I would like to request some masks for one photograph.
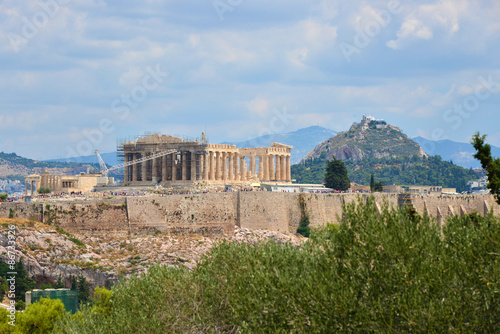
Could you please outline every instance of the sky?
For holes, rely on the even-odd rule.
[[[115,151],[118,142],[157,132],[198,139],[205,130],[210,142],[241,141],[271,133],[285,133],[316,124],[337,131],[345,131],[365,113],[398,126],[410,137],[420,136],[433,140],[448,139],[467,143],[476,131],[487,134],[489,143],[500,147],[500,2],[496,0],[391,1],[281,0],[145,0],[141,1],[75,0],[0,0],[0,150],[39,160],[93,154],[95,148],[102,152]]]

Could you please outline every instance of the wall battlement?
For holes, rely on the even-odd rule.
[[[294,233],[297,228],[303,214],[308,214],[312,228],[331,223],[339,223],[343,204],[355,201],[359,198],[363,201],[370,195],[346,194],[314,194],[255,192],[230,192],[190,195],[148,196],[106,200],[78,201],[54,201],[43,203],[0,203],[0,217],[9,217],[11,207],[16,216],[25,219],[32,219],[58,226],[71,233],[97,236],[107,234],[148,233],[158,231],[179,234],[221,235],[232,231],[235,225],[242,227]],[[434,196],[416,195],[412,201],[418,214],[434,216],[440,224],[445,222],[446,217],[476,212],[482,215],[490,211],[500,216],[500,207],[491,195],[443,196]],[[380,208],[386,203],[391,207],[398,207],[398,194],[374,194],[375,201]]]

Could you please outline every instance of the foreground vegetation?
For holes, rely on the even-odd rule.
[[[256,245],[222,243],[211,252],[194,271],[161,267],[152,268],[148,275],[131,279],[128,283],[119,285],[98,306],[86,307],[77,316],[64,315],[58,324],[56,332],[69,333],[95,333],[238,332],[246,333],[273,332],[383,332],[498,332],[500,328],[500,252],[500,223],[498,217],[488,216],[483,218],[474,214],[459,218],[452,218],[442,230],[430,218],[410,215],[406,212],[385,210],[379,217],[371,199],[364,205],[346,207],[343,226],[330,225],[314,232],[310,240],[300,248],[271,242]]]
[[[403,211],[389,211],[386,207],[380,216],[371,198],[365,204],[346,206],[343,216],[344,225],[332,225],[312,231],[310,239],[300,247],[272,242],[256,244],[223,243],[213,248],[193,271],[182,268],[153,267],[147,274],[117,285],[112,290],[98,289],[95,304],[84,306],[76,316],[63,312],[58,304],[46,302],[36,310],[30,311],[34,304],[18,319],[18,324],[32,333],[202,333],[212,332],[233,333],[274,333],[377,332],[396,333],[411,332],[480,332],[491,333],[500,332],[500,219],[491,215],[483,218],[475,214],[451,218],[442,229],[432,219]],[[0,329],[6,317],[0,311]],[[44,318],[38,322],[36,314]]]

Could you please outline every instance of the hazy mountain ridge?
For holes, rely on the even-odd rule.
[[[269,146],[274,142],[278,142],[287,145],[293,146],[291,158],[291,164],[297,163],[303,159],[317,145],[327,139],[338,134],[334,131],[320,126],[309,126],[311,127],[304,128],[291,132],[283,134],[272,134],[259,137],[240,142],[224,142],[224,144],[236,145],[238,148],[243,147],[265,147]]]
[[[87,172],[88,168],[96,167],[96,165],[68,162],[38,161],[22,157],[14,153],[8,153],[0,152],[0,177],[15,176],[24,177],[31,174],[37,173],[41,173],[42,170],[47,170],[54,174],[77,174],[81,172]]]
[[[456,164],[466,168],[481,168],[480,162],[474,159],[473,155],[476,152],[473,146],[469,143],[456,142],[449,140],[432,141],[421,137],[411,138],[420,145],[428,155],[440,155],[443,160],[452,161]],[[496,157],[500,157],[500,148],[493,146],[491,148],[492,155]]]

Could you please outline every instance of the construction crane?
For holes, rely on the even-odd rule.
[[[174,149],[170,149],[170,150],[159,152],[140,159],[137,159],[129,162],[114,166],[108,169],[106,165],[98,151],[99,150],[95,150],[95,154],[96,154],[100,165],[101,173],[103,177],[108,177],[108,173],[112,171],[127,167],[136,164],[151,160],[168,155],[173,154],[178,152]]]

